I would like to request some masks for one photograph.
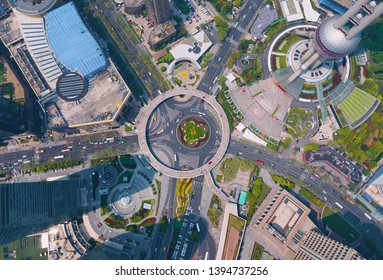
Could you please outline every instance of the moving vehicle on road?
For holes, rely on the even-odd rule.
[[[363,214],[370,220],[372,220],[371,216],[370,216],[366,213]]]
[[[39,149],[34,152],[37,154],[43,153],[46,151],[43,149]]]
[[[264,165],[265,163],[264,162],[260,160],[256,160],[255,162],[260,165]]]
[[[343,209],[343,207],[340,203],[336,202],[335,201],[335,205],[339,207],[341,209]]]
[[[57,155],[59,156],[55,156],[54,159],[60,159],[64,158],[64,155]]]
[[[356,204],[354,203],[356,202],[351,199],[347,197],[346,200],[352,204]]]

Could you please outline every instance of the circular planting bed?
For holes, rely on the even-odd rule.
[[[305,125],[306,128],[311,130],[313,127],[313,126],[312,122],[306,122]]]
[[[189,116],[181,120],[177,128],[177,137],[179,142],[183,145],[188,148],[199,148],[208,142],[209,138],[210,130],[206,120],[198,116]]]
[[[249,64],[249,60],[247,59],[243,59],[242,58],[241,63],[243,66],[248,66]]]

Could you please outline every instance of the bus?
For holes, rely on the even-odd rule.
[[[256,160],[255,162],[260,165],[264,165],[264,162],[260,160]]]
[[[178,155],[174,154],[174,159],[175,163],[177,160],[177,156]]]
[[[237,21],[234,26],[235,29],[238,25],[240,23]]]
[[[111,137],[109,138],[104,139],[107,141],[114,141],[114,137]]]
[[[356,202],[351,199],[347,197],[346,200],[352,204],[356,204],[354,203]]]
[[[43,149],[39,149],[35,151],[36,154],[43,153],[46,151]]]
[[[54,159],[60,159],[64,158],[64,155],[57,155],[59,156],[55,156]]]
[[[372,220],[371,216],[370,216],[366,213],[363,214],[370,220]]]
[[[343,209],[343,206],[337,202],[335,202],[335,205],[339,207],[341,209]]]
[[[199,233],[200,232],[200,228],[198,222],[196,224],[197,232]]]
[[[66,148],[66,149],[61,150],[61,152],[70,152],[72,150],[70,148]]]

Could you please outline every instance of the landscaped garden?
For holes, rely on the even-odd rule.
[[[184,179],[179,179],[177,180],[176,191],[176,195],[175,199],[176,201],[175,205],[176,205],[175,213],[175,217],[180,217],[186,212],[187,206],[189,202],[190,197],[190,193],[192,189],[192,179],[190,178],[182,178]]]
[[[348,127],[340,129],[334,134],[334,139],[338,145],[341,153],[345,152],[347,156],[350,160],[358,162],[359,164],[363,164],[367,169],[366,170],[376,167],[383,154],[383,130],[381,128],[383,124],[383,117],[381,111],[374,112],[367,122],[363,124],[356,129],[352,130]]]
[[[258,177],[250,186],[250,190],[247,194],[247,204],[249,205],[249,209],[247,213],[247,218],[249,222],[256,210],[256,207],[261,205],[264,200],[270,191],[272,189],[264,183],[261,177]]]
[[[302,121],[306,119],[313,119],[313,113],[311,110],[307,110],[296,107],[292,107],[294,108],[291,108],[286,122],[287,129],[287,133],[294,137],[295,138],[299,138],[305,135],[305,131],[302,127]]]
[[[243,170],[247,169],[253,171],[254,171],[256,167],[253,161],[248,160],[244,158],[240,158],[236,157],[234,158],[228,158],[223,161],[220,167],[220,171],[222,172],[224,182],[229,182],[235,179],[238,169]]]
[[[123,167],[134,170],[137,166],[137,165],[134,159],[131,155],[123,155],[120,157],[120,161]]]
[[[206,144],[209,138],[209,127],[207,123],[203,118],[196,116],[190,116],[180,121],[180,122],[177,128],[177,136],[179,141],[185,146],[189,148],[199,148]]]
[[[264,249],[260,244],[256,243],[255,242],[253,249],[251,260],[261,260],[262,255],[264,251]]]
[[[300,194],[309,200],[309,201],[318,206],[321,207],[325,206],[325,204],[323,200],[322,200],[315,194],[311,191],[305,188],[300,188],[299,193]]]

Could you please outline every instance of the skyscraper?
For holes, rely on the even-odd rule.
[[[169,0],[145,0],[145,5],[147,12],[148,16],[156,25],[168,21],[170,18],[170,11]]]
[[[0,245],[5,244],[31,234],[39,232],[61,222],[72,219],[81,214],[80,191],[80,180],[69,180],[67,181],[41,182],[12,184],[0,184]]]
[[[25,130],[25,121],[26,123],[25,114],[25,109],[24,105],[22,105],[9,99],[4,98],[0,96],[0,138],[9,136],[15,134],[19,134]]]
[[[293,81],[303,73],[310,69],[315,69],[327,60],[339,61],[349,54],[355,51],[361,38],[361,32],[383,13],[383,2],[378,3],[370,0],[357,0],[346,13],[341,16],[338,15],[325,19],[311,35],[310,46],[307,52],[301,56],[301,66],[296,72],[289,77],[289,82]]]
[[[353,249],[322,234],[315,230],[311,230],[307,236],[303,237],[300,248],[297,252],[293,259],[296,260],[360,260],[364,259],[357,251]]]

